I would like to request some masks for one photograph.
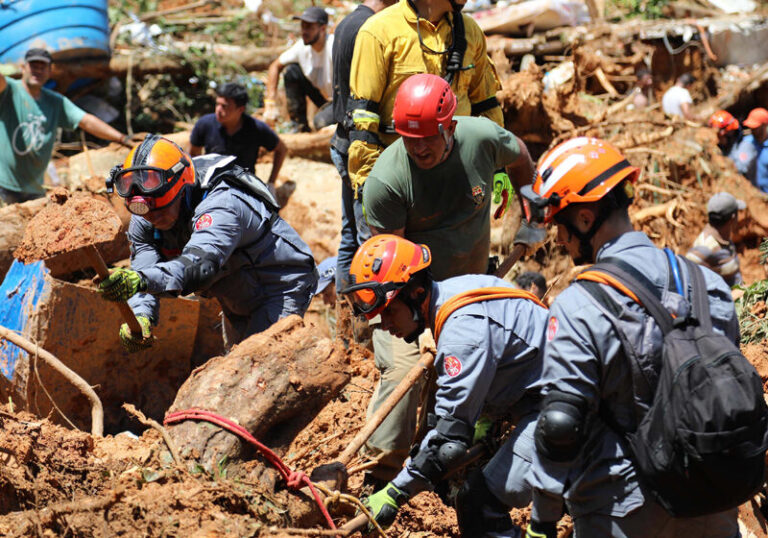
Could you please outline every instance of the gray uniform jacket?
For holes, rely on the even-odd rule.
[[[657,364],[661,356],[662,334],[657,325],[641,306],[609,285],[602,286],[622,308],[620,318],[615,318],[580,285],[572,284],[557,297],[550,309],[542,381],[544,393],[554,389],[583,398],[587,405],[586,436],[581,452],[573,462],[554,463],[536,452],[529,480],[534,490],[533,518],[539,521],[555,521],[561,518],[564,499],[573,518],[593,513],[622,517],[646,502],[622,439],[598,415],[599,406],[603,406],[624,431],[634,431],[637,416],[642,416],[650,404],[634,394],[629,360],[639,360],[640,364]],[[676,292],[668,291],[669,271],[665,253],[659,249],[642,232],[627,232],[603,246],[597,254],[597,261],[609,257],[620,258],[634,267],[655,284],[661,293],[663,303],[673,314],[686,315],[690,308],[689,302]],[[716,330],[739,342],[738,325],[729,288],[720,276],[703,267],[713,324]],[[684,287],[687,291],[690,285],[686,266],[679,261]],[[658,378],[656,372],[645,370],[653,386]],[[629,345],[622,346],[622,339]]]
[[[147,293],[136,294],[129,302],[135,313],[157,321],[158,294],[195,293],[218,298],[227,317],[245,336],[265,329],[281,317],[291,314],[303,315],[315,290],[317,278],[314,260],[310,249],[293,229],[258,197],[222,179],[209,191],[198,186],[203,178],[242,171],[226,163],[223,170],[215,166],[227,158],[194,157],[197,185],[186,188],[179,219],[171,230],[158,231],[146,219],[133,215],[129,226],[128,237],[131,244],[131,266],[148,281]],[[185,271],[190,263],[197,263],[203,255],[210,257],[219,270],[209,279],[190,291]]]
[[[451,314],[444,324],[437,345],[435,367],[437,374],[437,387],[435,409],[437,417],[452,417],[473,426],[483,410],[492,415],[518,418],[536,409],[539,403],[537,382],[541,374],[545,327],[547,318],[547,310],[526,299],[501,299],[473,303],[458,309]],[[488,275],[465,275],[433,283],[430,307],[430,320],[434,317],[444,302],[461,292],[484,287],[514,287],[507,282]],[[410,458],[392,483],[411,494],[434,487],[412,466]],[[425,450],[436,431],[429,430],[419,448]]]

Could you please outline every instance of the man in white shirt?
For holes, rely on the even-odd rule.
[[[662,101],[662,108],[666,115],[673,116],[678,116],[690,121],[696,121],[697,119],[693,112],[692,107],[693,101],[688,89],[694,81],[693,75],[686,73],[678,78],[676,84],[667,90],[663,96]]]
[[[328,15],[322,7],[310,6],[301,15],[292,17],[301,21],[301,33],[302,39],[281,54],[269,67],[266,91],[264,120],[273,125],[280,115],[275,101],[280,74],[285,71],[283,75],[287,106],[290,117],[298,132],[309,132],[306,100],[307,96],[320,109],[313,119],[315,130],[333,123],[333,112],[328,99],[332,94],[332,54],[333,34],[327,34]]]

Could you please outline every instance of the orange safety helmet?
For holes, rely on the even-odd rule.
[[[612,144],[596,138],[578,137],[562,143],[545,153],[541,159],[533,185],[528,185],[521,188],[526,216],[529,223],[543,225],[551,222],[554,216],[572,203],[594,202],[600,200],[625,178],[635,183],[639,175],[639,169],[632,166]]]
[[[410,280],[414,274],[428,267],[431,263],[431,252],[427,246],[414,243],[399,236],[388,234],[382,234],[371,237],[359,247],[352,260],[350,270],[352,284],[340,293],[348,294],[357,315],[364,315],[370,320],[384,310]]]
[[[108,193],[114,188],[120,196],[126,199],[126,205],[131,213],[143,215],[153,210],[162,208],[173,202],[186,185],[195,185],[195,172],[191,157],[178,144],[152,133],[130,151],[123,164],[113,168],[107,181]]]
[[[399,88],[394,102],[393,119],[395,131],[404,137],[422,138],[442,134],[451,124],[457,105],[457,99],[450,86],[443,78],[430,74],[414,74],[404,81]]]
[[[734,131],[739,129],[739,123],[734,116],[725,110],[720,110],[712,114],[708,121],[709,126],[725,132]]]

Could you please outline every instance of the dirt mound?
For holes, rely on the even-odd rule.
[[[49,258],[57,254],[74,251],[83,246],[114,241],[121,231],[121,221],[110,205],[84,194],[70,194],[63,188],[51,195],[51,202],[28,222],[22,241],[13,256],[25,263]]]
[[[295,506],[303,503],[302,499],[284,491],[272,491],[263,484],[238,482],[200,472],[193,474],[175,468],[169,463],[157,432],[150,430],[137,440],[122,436],[96,439],[87,434],[68,430],[27,414],[14,414],[5,406],[0,411],[3,433],[0,447],[0,536],[67,535],[82,537],[125,535],[161,536],[253,535],[268,525],[283,525],[290,519]]]

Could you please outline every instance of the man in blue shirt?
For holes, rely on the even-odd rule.
[[[57,128],[61,127],[70,129],[81,128],[94,136],[129,146],[129,138],[93,115],[79,108],[63,95],[44,88],[51,75],[52,57],[47,50],[34,48],[27,51],[22,68],[22,77],[20,81],[7,78],[0,74],[0,205],[22,202],[44,196],[43,186],[44,175],[52,154]]]
[[[248,96],[244,86],[234,83],[227,83],[218,88],[214,114],[203,115],[195,124],[190,137],[190,155],[195,156],[201,155],[204,147],[206,153],[217,153],[223,155],[232,155],[236,157],[235,164],[253,173],[261,146],[274,153],[272,169],[267,182],[268,187],[274,194],[274,185],[287,153],[287,146],[267,124],[245,113]]]
[[[768,111],[764,108],[755,108],[749,114],[743,125],[751,130],[751,134],[746,135],[730,154],[730,158],[734,161],[739,172],[760,189],[764,192],[768,192],[768,152],[765,148],[768,143]]]

